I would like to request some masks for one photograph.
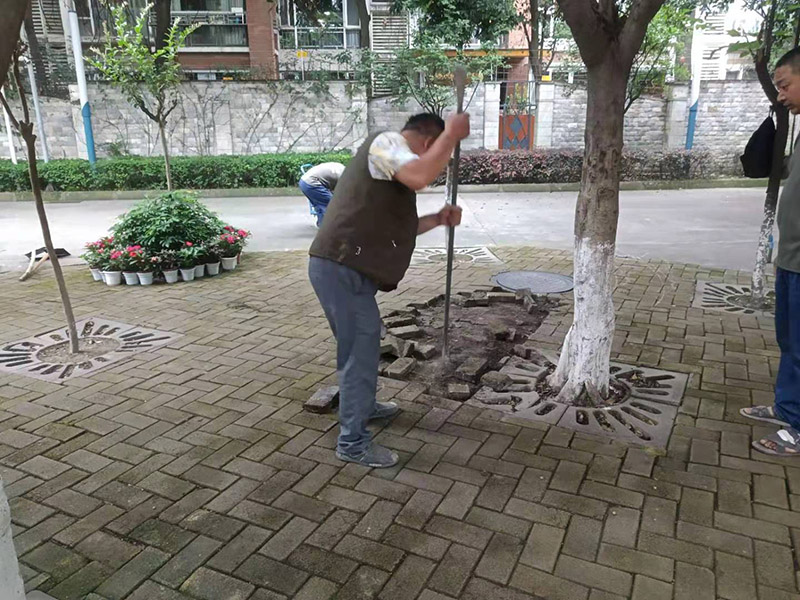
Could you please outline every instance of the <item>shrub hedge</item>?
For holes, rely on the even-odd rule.
[[[177,157],[171,161],[175,188],[182,189],[217,189],[290,187],[297,185],[301,164],[333,161],[347,163],[351,157],[348,153],[288,154],[237,156]],[[571,183],[580,181],[583,155],[581,150],[543,150],[539,151],[473,151],[462,154],[460,182],[466,184],[528,183]],[[96,169],[92,170],[87,161],[74,159],[55,160],[38,166],[43,187],[59,191],[126,190],[161,189],[166,187],[163,164],[161,157],[123,157],[98,160]],[[740,164],[730,157],[715,156],[702,151],[671,151],[667,152],[625,151],[622,161],[622,179],[627,181],[670,180],[742,176]],[[30,189],[26,164],[13,165],[10,161],[0,159],[0,191],[24,191]]]
[[[171,162],[173,180],[175,188],[199,189],[262,188],[296,186],[300,176],[300,168],[303,164],[333,161],[346,164],[352,156],[346,153],[289,154],[234,156],[176,157]],[[166,187],[163,159],[159,157],[122,157],[97,160],[96,169],[92,169],[87,160],[63,159],[39,164],[40,178],[43,188],[58,191],[130,190],[162,189]],[[26,191],[31,189],[25,162],[14,166],[9,160],[0,160],[0,191]]]

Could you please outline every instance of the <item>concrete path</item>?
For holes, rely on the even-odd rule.
[[[661,259],[734,269],[751,269],[761,216],[764,191],[756,189],[705,189],[622,192],[618,254],[645,259]],[[571,249],[576,192],[560,193],[485,193],[464,195],[465,220],[456,240],[459,246],[509,246],[530,245],[559,249]],[[209,199],[207,204],[234,225],[252,230],[255,235],[250,250],[263,251],[307,248],[316,233],[305,200],[299,197]],[[119,215],[134,205],[134,201],[96,201],[70,204],[51,204],[47,207],[56,244],[78,256],[85,242],[100,238]],[[24,269],[26,262],[22,254],[42,244],[34,209],[31,203],[0,203],[0,227],[4,233],[0,240],[0,271]],[[439,193],[420,195],[420,213],[433,212],[443,203]],[[444,234],[440,231],[422,237],[419,246],[444,246]]]

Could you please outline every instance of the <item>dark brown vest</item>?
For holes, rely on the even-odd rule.
[[[418,225],[418,218],[416,206],[416,193],[397,181],[382,181],[372,178],[369,169],[369,149],[377,134],[373,134],[367,138],[347,167],[337,185],[320,229],[309,251],[311,256],[328,259],[340,263],[357,271],[373,280],[381,291],[390,291],[395,289],[406,273],[415,247]]]

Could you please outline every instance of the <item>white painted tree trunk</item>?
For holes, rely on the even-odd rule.
[[[767,267],[770,248],[770,237],[773,232],[776,212],[774,207],[767,204],[764,209],[764,214],[759,236],[756,260],[755,266],[752,277],[751,295],[755,303],[763,303],[766,296],[766,265]]]
[[[2,479],[0,479],[0,600],[25,600],[24,585],[20,576],[17,558],[12,538],[10,509],[4,489]]]
[[[615,248],[613,243],[597,243],[587,239],[576,239],[574,255],[575,302],[574,321],[565,340],[557,367],[550,379],[550,384],[560,390],[558,401],[572,403],[585,389],[592,397],[597,391],[603,397],[608,397],[611,346],[613,341],[615,322],[613,299],[614,277],[613,272]]]

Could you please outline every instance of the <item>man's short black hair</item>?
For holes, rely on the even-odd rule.
[[[795,72],[800,73],[800,47],[796,47],[782,56],[776,64],[776,69],[781,67],[788,66]]]
[[[403,131],[414,131],[423,135],[435,138],[439,136],[445,129],[445,122],[441,117],[433,113],[422,113],[410,117],[403,128]]]

